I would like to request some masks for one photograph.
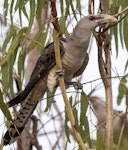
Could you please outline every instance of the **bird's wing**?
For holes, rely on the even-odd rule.
[[[80,68],[80,69],[76,71],[73,77],[77,77],[81,75],[85,69],[88,63],[89,59],[89,57],[87,53],[83,64]]]
[[[54,66],[56,62],[55,59],[54,47],[54,43],[49,44],[47,47],[46,46],[42,53],[38,60],[34,69],[30,78],[30,81],[29,82],[23,91],[20,93],[14,98],[7,103],[8,107],[10,107],[21,102],[25,100],[25,99],[28,95],[31,90],[32,90],[35,85],[39,80],[40,78],[44,78],[42,77],[47,74],[50,69]],[[60,41],[60,49],[61,57],[64,53],[64,49],[63,42],[65,42],[64,38],[63,41]]]

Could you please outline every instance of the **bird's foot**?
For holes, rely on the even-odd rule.
[[[66,83],[69,85],[73,85],[76,90],[82,90],[83,89],[83,85],[79,82],[70,82]]]
[[[61,70],[56,70],[56,74],[55,78],[58,79],[59,76],[64,76],[65,72],[65,70],[63,69]]]

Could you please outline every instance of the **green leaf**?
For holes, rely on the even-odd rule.
[[[80,108],[80,133],[82,137],[82,138],[84,141],[84,143],[86,139],[88,142],[90,142],[90,136],[89,127],[88,120],[86,116],[87,111],[88,107],[88,98],[84,92],[81,93]]]
[[[124,38],[123,33],[123,22],[120,22],[119,25],[119,31],[120,39],[122,47],[123,49],[123,42]]]
[[[67,35],[68,31],[67,32],[66,21],[65,15],[64,17],[61,17],[59,21],[60,29],[60,33],[66,35]]]
[[[7,93],[9,86],[8,81],[9,83],[9,74],[8,69],[9,71],[8,64],[7,62],[5,63],[1,66],[2,80],[2,84],[4,94],[5,93]]]
[[[8,62],[9,58],[10,60],[11,55],[13,55],[15,50],[17,50],[20,43],[21,38],[23,35],[23,33],[25,33],[27,28],[22,28],[18,33],[16,37],[13,39],[11,44],[8,50],[8,51],[5,56],[3,56],[1,61],[0,64],[1,65],[6,64],[4,63]]]
[[[8,84],[10,91],[11,96],[13,97],[14,96],[13,87],[13,67],[16,57],[17,54],[15,50],[14,54],[10,57],[9,63],[8,61],[8,66],[9,70],[8,71],[9,75],[8,78],[9,76],[8,80],[9,80]]]
[[[27,50],[28,52],[34,48],[36,44],[38,44],[37,38],[38,40],[40,33],[38,31],[35,36],[32,40],[28,47],[27,46]]]
[[[66,9],[65,16],[68,16],[69,14],[69,10],[70,4],[68,0],[66,0]]]
[[[64,4],[63,0],[61,0],[60,5],[61,15],[64,16]]]
[[[42,52],[42,48],[43,50],[46,43],[47,34],[49,33],[45,32],[43,33],[39,31],[38,33],[37,31],[37,33],[34,38],[34,40],[33,38],[30,44],[27,48],[27,52],[28,51],[32,50],[36,45],[38,48],[39,52]]]
[[[114,28],[114,36],[115,40],[116,52],[117,57],[118,55],[118,34],[117,30],[118,32],[118,27],[116,26],[114,26],[113,30]]]
[[[12,25],[11,27],[10,25],[10,29],[8,33],[7,34],[2,47],[2,52],[5,52],[7,48],[8,44],[12,39],[12,37],[16,35],[16,31],[17,29]]]
[[[26,50],[23,48],[20,53],[18,59],[18,75],[19,75],[21,80],[19,81],[20,83],[19,82],[20,86],[22,82],[23,82],[24,70],[25,65],[24,62],[25,64]]]
[[[3,100],[3,94],[0,89],[0,108],[2,111],[4,115],[7,119],[7,120],[12,121],[12,118],[10,113],[6,105]]]
[[[11,3],[10,8],[10,12],[11,24],[13,24],[13,12],[14,0],[12,0]]]
[[[123,25],[123,29],[124,39],[125,45],[128,51],[128,18],[125,18],[124,21]]]
[[[29,28],[31,28],[33,24],[35,13],[35,0],[30,0],[30,17],[29,24]]]
[[[40,32],[41,30],[42,32],[42,23],[41,19],[42,13],[42,7],[44,6],[45,2],[45,0],[38,0],[37,3],[36,17],[36,18],[38,22]]]
[[[126,88],[126,106],[128,106],[128,95],[127,97],[128,93],[128,88]]]
[[[14,11],[15,9],[15,13],[17,11],[20,6],[21,2],[20,0],[17,0],[15,6]]]
[[[6,95],[7,94],[9,89],[11,91],[9,91],[12,97],[14,93],[13,90],[13,67],[16,57],[16,53],[17,55],[16,51],[13,55],[11,55],[10,59],[7,61],[9,62],[7,62],[1,66],[2,79],[3,91]]]
[[[75,120],[75,125],[77,129],[79,128],[78,117],[78,112],[76,108],[72,108],[74,109],[71,111],[73,111],[73,115]]]
[[[29,24],[25,35],[26,37],[27,40],[30,35],[31,29],[33,25],[35,16],[35,0],[30,0],[30,11]],[[25,11],[26,10],[24,6],[22,9],[22,10]],[[26,16],[28,19],[27,13]],[[25,13],[27,12],[25,12],[23,12]],[[25,9],[23,9],[23,8],[24,8]]]
[[[37,44],[37,45],[39,52],[42,52],[42,48],[43,50],[46,43],[47,34],[49,34],[47,32],[41,33],[43,32],[39,32],[39,36],[38,39],[37,39],[39,44]]]
[[[4,18],[5,22],[4,22],[6,26],[7,21],[6,16],[7,18],[8,12],[8,6],[9,8],[8,0],[5,0],[4,3]]]
[[[75,20],[78,22],[76,15],[75,8],[74,10],[74,6],[71,2],[71,7]]]
[[[45,112],[47,112],[49,108],[50,108],[53,103],[54,97],[56,90],[57,89],[53,90],[53,92],[48,91],[47,94],[47,102],[46,107],[44,111]]]
[[[82,2],[78,0],[76,1],[77,5],[77,8],[79,11],[81,15],[81,3],[79,2]]]
[[[126,71],[128,67],[128,61],[127,59],[125,66],[124,72],[126,72]]]
[[[126,81],[125,77],[121,79],[118,89],[118,95],[117,99],[117,103],[119,106],[122,100],[124,95],[125,96],[126,95],[127,87],[126,88],[127,79]]]
[[[28,15],[25,7],[23,7],[22,10],[23,13],[26,18],[28,19]]]

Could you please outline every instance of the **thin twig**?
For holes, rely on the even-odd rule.
[[[128,11],[128,7],[125,8],[121,11],[114,15],[114,17],[116,17],[127,11]]]

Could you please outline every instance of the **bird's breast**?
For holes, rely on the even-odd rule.
[[[65,53],[62,58],[62,66],[64,70],[64,79],[66,82],[70,82],[73,77],[74,73],[76,73],[82,65],[84,61],[84,59],[80,58],[75,58],[75,57],[71,55],[66,52]],[[49,72],[47,80],[47,86],[49,90],[49,91],[53,91],[54,87],[59,83],[57,83],[58,81],[56,77],[57,77],[57,72],[56,74],[57,69],[55,65]]]

